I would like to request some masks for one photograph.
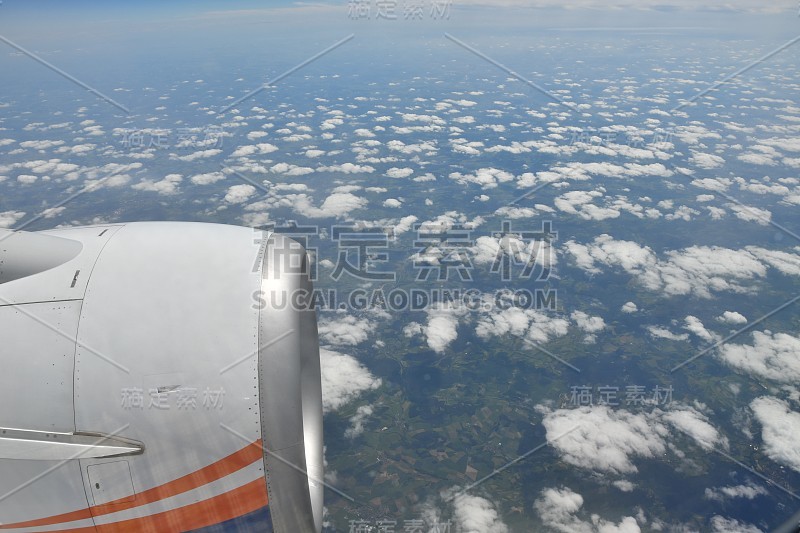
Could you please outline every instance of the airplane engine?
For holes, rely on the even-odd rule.
[[[315,312],[302,306],[311,290],[305,250],[291,239],[267,232],[216,224],[144,222],[61,229],[35,233],[0,230],[0,531],[233,531],[320,532],[322,527],[323,477],[321,376]]]

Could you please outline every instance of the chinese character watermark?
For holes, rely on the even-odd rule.
[[[431,20],[449,20],[451,15],[452,0],[348,0],[347,5],[347,17],[352,20],[387,20],[391,21],[400,20],[414,21]]]
[[[633,133],[600,128],[602,129],[583,129],[571,132],[570,145],[585,145],[597,147],[616,148],[623,146],[636,149],[649,150],[659,150],[670,146],[675,135],[673,131],[661,129],[649,132],[637,132]]]
[[[221,127],[212,125],[199,128],[192,128],[188,127],[171,129],[145,128],[138,129],[124,128],[115,130],[115,134],[120,134],[122,146],[129,149],[213,149],[222,147],[223,139],[227,135]]]
[[[462,281],[472,281],[472,273],[473,265],[468,250],[475,244],[471,238],[472,227],[468,225],[462,224],[449,224],[423,223],[413,225],[418,237],[413,244],[419,251],[413,256],[413,266],[417,271],[416,281],[427,281],[432,273],[436,274],[434,280],[439,281],[451,280],[451,270]]]
[[[397,520],[381,519],[371,520],[360,519],[349,521],[349,533],[455,533],[455,528],[453,528],[451,520],[433,522],[433,523],[420,519]]]
[[[550,267],[554,260],[551,242],[557,239],[558,233],[552,229],[552,221],[543,221],[540,230],[536,231],[513,229],[511,221],[502,221],[501,231],[493,233],[493,237],[499,240],[498,250],[490,271],[494,273],[499,273],[503,281],[512,281],[513,276],[512,271],[514,267],[521,267],[518,279],[530,279],[535,268],[538,267],[539,271],[536,281],[545,281],[550,278],[551,271]]]
[[[619,386],[605,385],[593,387],[588,385],[572,385],[570,389],[568,407],[588,407],[598,405],[613,407],[622,405],[629,406],[669,406],[673,401],[673,394],[674,390],[672,386],[665,387],[656,385],[650,389],[642,385],[627,385],[621,389]]]
[[[164,387],[143,389],[139,387],[122,388],[120,393],[121,401],[120,406],[126,410],[158,410],[165,411],[174,409],[188,411],[198,409],[198,400],[201,399],[199,406],[206,410],[222,410],[224,402],[225,391],[223,387],[217,388],[206,387],[202,392],[202,398],[197,388],[187,387]]]
[[[368,281],[396,281],[396,273],[391,271],[384,271],[376,268],[378,264],[388,262],[389,258],[388,251],[391,228],[373,228],[357,229],[350,226],[333,226],[331,232],[331,239],[339,246],[337,261],[331,274],[331,278],[338,281],[345,273],[357,279]]]

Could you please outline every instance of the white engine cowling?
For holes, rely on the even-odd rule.
[[[96,527],[160,531],[227,530],[321,531],[323,499],[322,412],[318,342],[314,310],[300,308],[292,295],[311,291],[304,248],[285,237],[245,228],[213,224],[148,222],[54,230],[35,234],[20,232],[0,233],[0,362],[4,371],[0,391],[0,529],[31,531]],[[264,305],[263,294],[285,293],[285,306]]]

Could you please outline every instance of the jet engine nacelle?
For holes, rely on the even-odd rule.
[[[322,415],[319,351],[314,309],[291,308],[297,298],[268,298],[288,303],[283,308],[261,305],[264,293],[311,291],[305,250],[289,238],[252,229],[213,224],[153,222],[60,229],[37,233],[0,231],[0,530],[19,531],[83,530],[87,531],[321,531],[323,498]]]

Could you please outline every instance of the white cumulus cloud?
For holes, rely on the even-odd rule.
[[[800,338],[784,333],[776,333],[756,331],[752,333],[753,344],[735,344],[729,343],[720,347],[717,353],[717,357],[727,364],[743,372],[763,378],[785,383],[800,383]]]
[[[239,185],[234,185],[228,188],[227,192],[224,198],[226,202],[234,204],[243,203],[254,194],[255,194],[256,190],[254,186],[247,184],[237,184]]]
[[[787,402],[773,397],[759,397],[752,401],[750,406],[756,418],[762,427],[762,438],[766,455],[777,462],[800,472],[800,449],[797,445],[797,435],[800,435],[800,412],[792,411]]]
[[[639,533],[641,530],[635,518],[630,516],[623,517],[619,523],[610,522],[593,513],[588,519],[579,518],[584,502],[583,497],[566,486],[558,488],[547,488],[541,491],[540,496],[534,501],[534,509],[538,514],[543,523],[547,528],[564,533]]]
[[[377,389],[382,383],[381,379],[377,378],[363,366],[353,357],[322,347],[320,351],[322,378],[323,408],[325,412],[335,411],[358,396],[364,391]]]

